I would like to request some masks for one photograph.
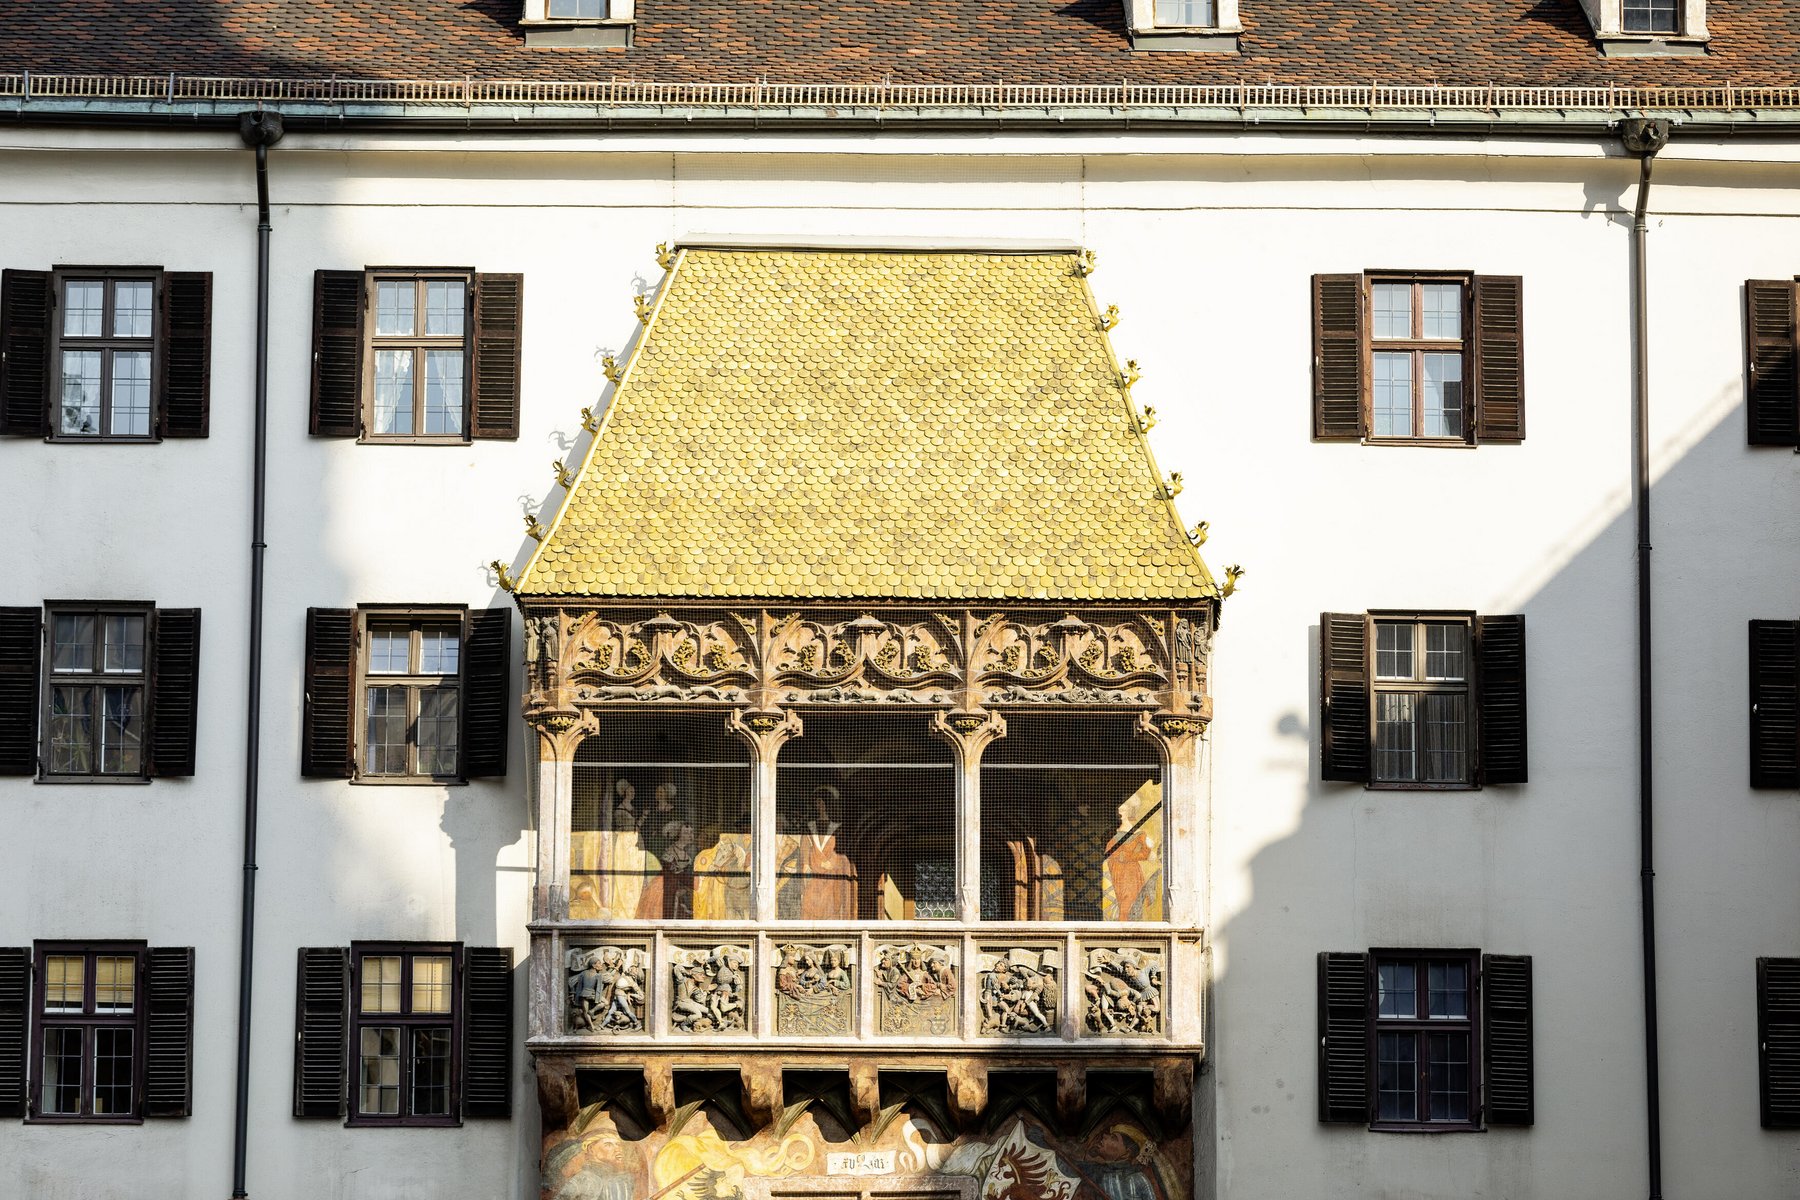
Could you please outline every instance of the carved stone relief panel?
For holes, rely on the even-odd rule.
[[[856,963],[853,946],[845,943],[818,944],[791,943],[778,946],[773,960],[776,1033],[784,1035],[809,1036],[846,1036],[855,1030]]]
[[[643,1033],[646,1029],[648,947],[641,945],[608,944],[579,946],[569,949],[565,954],[568,1030],[577,1033]]]
[[[880,1035],[949,1036],[958,1032],[958,978],[956,949],[940,944],[880,944],[876,949],[875,975],[877,1031]]]
[[[746,945],[720,945],[709,947],[675,947],[670,954],[669,1020],[672,1032],[687,1034],[743,1032],[750,1028],[750,965],[753,953]]]
[[[860,702],[883,701],[949,703],[949,690],[959,686],[962,676],[960,622],[952,616],[909,613],[895,618],[863,613],[851,619],[816,613],[789,613],[773,619],[767,654],[785,702]]]
[[[984,947],[980,953],[981,965],[978,1000],[980,1035],[984,1037],[1057,1035],[1062,1004],[1061,991],[1062,951],[1058,948],[1030,947]]]
[[[1088,1033],[1103,1036],[1159,1035],[1163,1030],[1165,965],[1161,948],[1130,946],[1086,948],[1082,988],[1085,1029]]]
[[[1059,617],[1048,614],[991,614],[976,625],[971,661],[974,674],[990,702],[1011,704],[1051,702],[1153,704],[1170,680],[1171,654],[1160,621],[1144,615],[1114,614],[1091,620],[1067,612]]]
[[[709,700],[728,703],[744,702],[759,673],[754,620],[743,614],[731,612],[674,617],[667,613],[588,612],[572,618],[560,649],[561,677],[572,686],[575,700]],[[539,634],[539,646],[546,649],[553,643]]]

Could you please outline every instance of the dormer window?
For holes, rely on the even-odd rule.
[[[635,0],[524,0],[521,24],[528,47],[581,48],[629,47],[635,12]]]
[[[1235,52],[1241,27],[1238,17],[1238,0],[1123,0],[1131,32],[1132,48],[1139,51],[1198,51]]]
[[[1579,0],[1594,30],[1599,49],[1608,56],[1655,56],[1704,54],[1709,35],[1706,26],[1706,0]]]
[[[1680,32],[1678,0],[1623,0],[1623,31],[1630,33],[1652,33],[1675,34]]]

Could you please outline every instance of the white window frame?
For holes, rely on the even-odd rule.
[[[575,27],[596,26],[623,26],[633,24],[635,19],[635,0],[607,0],[606,6],[607,16],[598,19],[554,18],[548,15],[548,0],[524,0],[524,13],[520,24],[526,26]]]
[[[1197,31],[1212,34],[1230,34],[1242,32],[1238,0],[1215,0],[1214,24],[1207,26],[1190,26],[1158,25],[1155,0],[1126,0],[1128,18],[1133,34],[1176,31]]]
[[[1624,42],[1701,43],[1711,39],[1706,24],[1706,0],[1677,0],[1678,26],[1676,31],[1667,33],[1626,31],[1623,19],[1624,0],[1581,0],[1581,5],[1594,28],[1596,37],[1603,42],[1613,41]]]

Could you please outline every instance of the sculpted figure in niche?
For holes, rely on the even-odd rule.
[[[784,919],[823,920],[854,920],[858,913],[858,879],[856,866],[837,849],[837,835],[841,825],[831,815],[841,796],[836,788],[822,784],[811,796],[815,816],[807,822],[805,832],[785,832],[780,839],[777,897],[778,915]]]
[[[674,996],[671,1008],[671,1022],[677,1031],[687,1033],[735,1031],[745,1029],[746,1013],[742,951],[729,947],[721,947],[715,950],[695,952],[684,961],[678,960],[672,965]]]
[[[644,1029],[644,972],[639,951],[627,951],[617,947],[571,949],[567,957],[570,1028],[576,1031],[640,1031]]]
[[[1162,997],[1162,976],[1160,963],[1139,949],[1124,948],[1116,951],[1097,949],[1090,951],[1083,986],[1086,1003],[1086,1025],[1091,1032],[1102,1034],[1145,1034],[1158,1032],[1161,1027]]]

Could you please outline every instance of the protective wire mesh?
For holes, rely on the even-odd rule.
[[[983,920],[1138,922],[1164,919],[1165,816],[1160,758],[1154,746],[1136,735],[1134,716],[1008,713],[1007,735],[986,747],[981,766],[981,915]]]
[[[574,762],[570,849],[570,916],[577,919],[671,918],[705,920],[749,919],[752,915],[751,771],[748,747],[728,732],[722,712],[606,715],[599,733],[581,743]]]

